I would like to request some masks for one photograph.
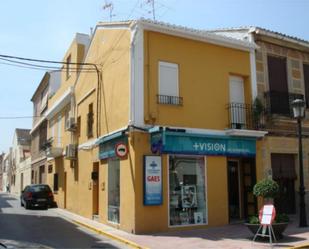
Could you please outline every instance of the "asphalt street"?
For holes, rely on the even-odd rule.
[[[13,197],[4,193],[0,193],[0,249],[5,248],[109,248],[113,249],[118,248],[129,248],[122,244],[103,236],[88,230],[60,217],[51,209],[46,210],[38,209],[27,210],[20,206],[20,201]]]

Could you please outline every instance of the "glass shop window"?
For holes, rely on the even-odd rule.
[[[119,211],[120,207],[120,162],[118,159],[108,160],[108,221],[116,223],[119,223],[120,213]]]
[[[207,224],[207,209],[205,185],[205,165],[203,157],[170,156],[169,163],[169,214],[170,220],[169,222],[170,226],[181,226],[199,224]]]

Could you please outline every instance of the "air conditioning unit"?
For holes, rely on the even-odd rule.
[[[66,121],[65,125],[65,129],[68,131],[75,131],[76,129],[76,125],[75,118],[73,117],[69,117]]]
[[[77,158],[77,146],[74,144],[70,144],[66,146],[66,150],[64,151],[66,151],[65,155],[66,159],[68,159],[72,160]]]

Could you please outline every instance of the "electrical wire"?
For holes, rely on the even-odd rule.
[[[0,62],[0,65],[5,65],[19,68],[30,69],[34,70],[45,71],[46,73],[47,69],[48,68],[38,68],[36,67],[26,66],[10,63]],[[70,70],[70,72],[74,72],[87,73],[96,73],[96,71],[95,70],[91,71],[81,71],[81,72],[78,70]],[[59,72],[63,71],[63,69],[59,69],[57,70],[53,70],[49,71],[49,73],[54,72]],[[1,61],[1,57],[0,59]]]
[[[40,118],[38,117],[42,118],[44,116],[0,116],[0,120],[5,120],[20,119],[25,119],[32,118],[30,119],[35,118]]]
[[[7,55],[0,54],[0,57],[12,59],[22,60],[27,61],[37,62],[46,63],[56,64],[71,65],[88,65],[95,66],[93,65],[99,66],[93,63],[87,63],[69,62],[58,61],[48,60],[37,59],[22,57]]]
[[[23,65],[30,66],[32,68],[52,69],[59,70],[63,70],[68,69],[74,71],[74,70],[79,71],[79,70],[88,71],[97,71],[93,68],[76,68],[64,67],[60,67],[46,66],[40,65],[29,63],[22,62],[14,60],[2,58],[0,58],[0,60],[5,61],[9,61],[7,62]],[[12,65],[11,63],[10,65]]]

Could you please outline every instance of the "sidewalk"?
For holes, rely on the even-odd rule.
[[[138,235],[132,234],[116,229],[95,221],[80,216],[63,209],[58,208],[52,210],[61,216],[87,228],[124,243],[134,248],[152,248],[169,249],[173,248],[182,249],[191,248],[189,249],[202,248],[208,249],[213,248],[237,249],[260,248],[271,248],[267,240],[252,243],[252,235],[245,226],[241,224],[229,225],[213,228],[192,230],[190,231],[177,231],[147,235]],[[284,238],[280,240],[277,244],[273,244],[274,248],[292,248],[295,246],[304,246],[300,248],[309,248],[309,227],[300,229],[294,221],[288,227],[284,234]]]

